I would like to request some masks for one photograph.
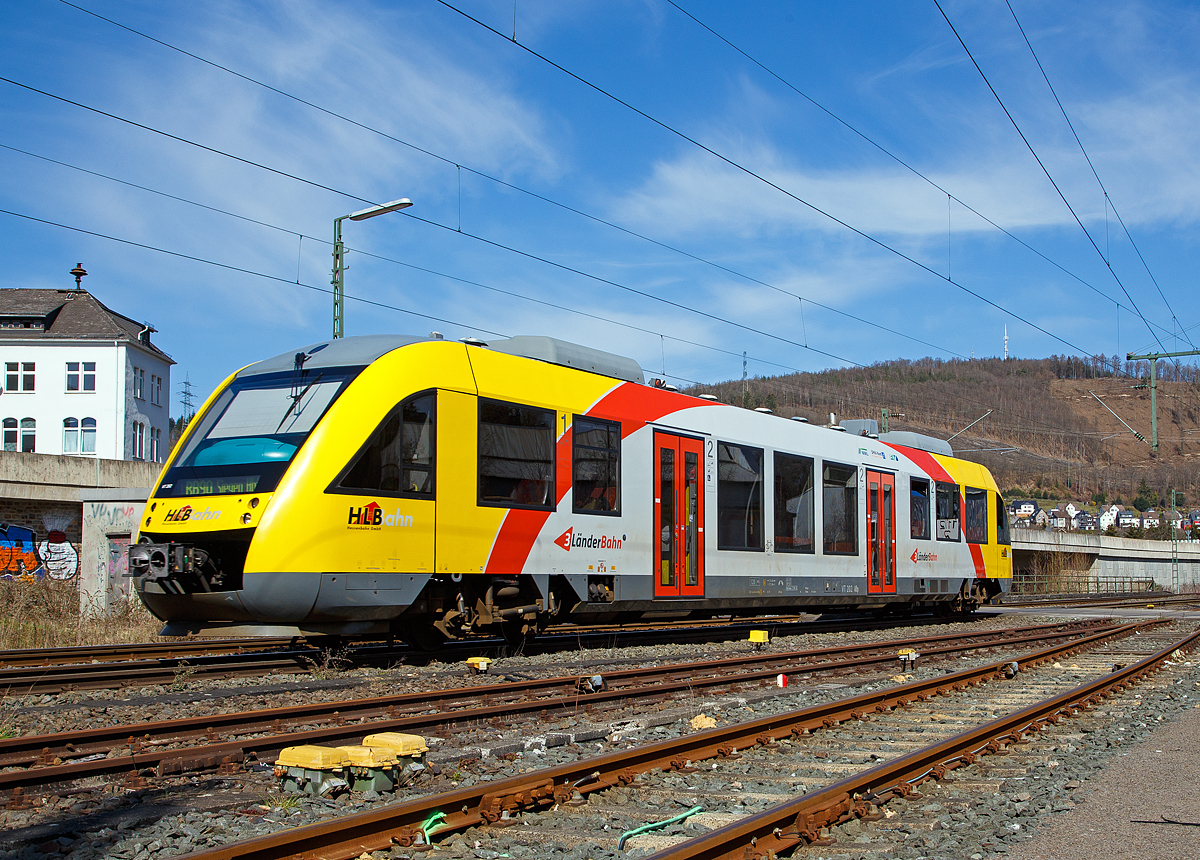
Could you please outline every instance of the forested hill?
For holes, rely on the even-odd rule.
[[[1132,497],[1143,477],[1165,497],[1169,489],[1181,490],[1200,502],[1200,417],[1200,368],[1162,361],[1157,366],[1160,454],[1152,458],[1149,445],[1138,440],[1109,409],[1149,440],[1152,432],[1147,362],[1126,362],[1116,358],[1055,356],[1045,359],[895,360],[864,367],[748,379],[737,380],[688,388],[690,394],[710,393],[727,403],[753,408],[766,407],[787,418],[799,414],[815,424],[828,424],[831,411],[838,419],[880,418],[887,408],[891,430],[912,430],[947,439],[992,410],[990,415],[952,440],[956,453],[988,465],[1007,494],[1029,494],[1038,489],[1055,491],[1054,497],[1086,501],[1099,492],[1109,498]]]

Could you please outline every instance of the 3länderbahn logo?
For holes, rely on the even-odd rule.
[[[570,551],[572,547],[591,549],[621,549],[626,536],[591,535],[575,534],[572,526],[566,530],[557,538],[553,542],[564,550]]]

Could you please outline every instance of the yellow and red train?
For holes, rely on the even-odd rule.
[[[645,384],[641,368],[630,359],[544,337],[519,337],[486,343],[371,335],[323,342],[243,368],[226,379],[203,405],[165,466],[141,520],[140,543],[130,548],[130,568],[142,601],[173,633],[395,635],[425,646],[480,631],[525,637],[550,621],[602,622],[669,613],[677,617],[815,610],[971,609],[1009,587],[1012,567],[1006,509],[987,469],[953,457],[947,443],[911,433],[874,434],[868,421],[826,428]]]

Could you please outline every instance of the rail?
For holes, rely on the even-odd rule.
[[[704,759],[733,756],[754,745],[770,745],[790,735],[800,735],[951,690],[960,690],[1004,675],[1011,659],[786,713],[722,727],[460,789],[440,795],[423,797],[338,819],[279,832],[187,856],[196,860],[217,860],[291,858],[321,858],[325,860],[347,860],[367,852],[427,845],[426,821],[438,820],[427,832],[433,836],[506,819],[523,810],[537,810],[568,802],[576,796],[636,782],[638,775],[654,769],[683,770]],[[1146,629],[1148,625],[1125,625],[1117,629],[1093,633],[1063,645],[1040,649],[1017,659],[1023,665],[1045,662],[1113,637]]]
[[[1125,628],[1117,624],[1076,623],[960,633],[790,652],[746,654],[717,660],[605,672],[605,690],[585,693],[576,675],[364,699],[230,713],[0,740],[0,768],[24,768],[0,770],[0,790],[15,790],[88,777],[155,770],[160,775],[224,766],[229,770],[250,756],[263,757],[289,746],[310,743],[344,743],[374,732],[395,731],[422,733],[491,720],[570,709],[617,706],[634,697],[688,695],[696,690],[748,683],[771,683],[780,671],[788,675],[849,672],[894,664],[897,648],[916,646],[924,659],[983,648],[1010,647],[1087,634],[1108,634]],[[322,722],[327,725],[290,732],[287,727]],[[126,747],[129,754],[113,755],[114,750]],[[173,745],[190,741],[193,745],[179,749]]]
[[[1200,642],[1200,629],[1143,660],[1074,689],[922,749],[884,763],[856,775],[688,841],[653,854],[648,860],[754,860],[771,857],[800,845],[822,841],[821,829],[855,818],[875,816],[874,805],[896,795],[907,796],[924,780],[943,777],[949,770],[975,762],[980,756],[1002,752],[1007,745],[1023,741],[1025,735],[1095,706],[1108,695],[1125,689],[1178,651],[1189,652]]]

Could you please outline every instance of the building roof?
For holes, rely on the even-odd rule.
[[[175,363],[166,353],[151,342],[152,329],[107,307],[86,290],[64,289],[30,289],[10,288],[0,290],[0,337],[36,341],[43,338],[120,341],[135,343],[171,363]]]

